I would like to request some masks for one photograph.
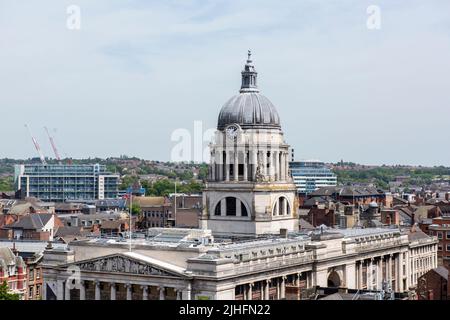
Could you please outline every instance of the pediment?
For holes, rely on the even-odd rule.
[[[74,265],[80,268],[80,271],[122,273],[140,275],[163,276],[167,276],[176,277],[185,276],[179,267],[173,266],[173,268],[168,264],[163,262],[159,263],[153,263],[132,257],[130,257],[125,254],[121,253],[72,263],[69,265]],[[164,263],[164,267],[160,266]]]

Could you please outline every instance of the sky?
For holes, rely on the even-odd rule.
[[[238,93],[242,68],[250,48],[257,72],[260,91],[277,107],[286,141],[294,148],[296,159],[319,159],[327,162],[348,161],[373,164],[450,165],[449,130],[450,116],[450,1],[344,0],[319,1],[315,0],[254,1],[208,0],[139,1],[135,0],[46,0],[34,1],[0,0],[0,158],[29,158],[37,155],[24,124],[28,124],[46,156],[54,157],[43,127],[48,126],[63,157],[108,157],[126,155],[155,160],[171,160],[171,153],[178,141],[173,141],[173,133],[183,128],[192,135],[192,149],[198,142],[205,148],[208,142],[195,139],[194,127],[201,121],[201,133],[215,128],[220,108],[232,96]],[[379,29],[368,28],[367,21],[374,15],[366,10],[372,5],[379,7]],[[79,7],[79,29],[73,27],[74,12],[69,10],[71,5]]]

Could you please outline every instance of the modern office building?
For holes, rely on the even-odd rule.
[[[289,166],[294,182],[297,188],[297,192],[300,194],[308,194],[322,187],[328,187],[337,185],[337,178],[335,174],[322,162],[317,160],[306,160],[302,161],[298,161],[290,162]]]
[[[57,164],[53,165],[45,164],[33,164],[29,165],[16,165],[15,170],[15,181],[16,191],[20,192],[21,198],[30,197],[35,197],[47,201],[53,201],[57,202],[75,200],[84,200],[117,198],[118,192],[119,176],[111,173],[106,170],[106,166],[98,164],[88,165],[75,165]]]

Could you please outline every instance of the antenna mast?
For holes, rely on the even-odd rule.
[[[59,162],[61,163],[61,159],[59,155],[58,151],[54,142],[53,137],[50,136],[49,132],[47,127],[44,127],[44,128],[46,132],[50,142],[56,158],[58,161]]]
[[[31,137],[34,145],[39,155],[40,159],[42,163],[42,164],[46,165],[47,164],[44,156],[37,141],[32,134],[30,127],[26,124],[25,125],[25,126],[28,130]]]

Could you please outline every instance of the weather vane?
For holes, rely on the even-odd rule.
[[[250,60],[251,56],[251,50],[248,50],[248,60]]]

